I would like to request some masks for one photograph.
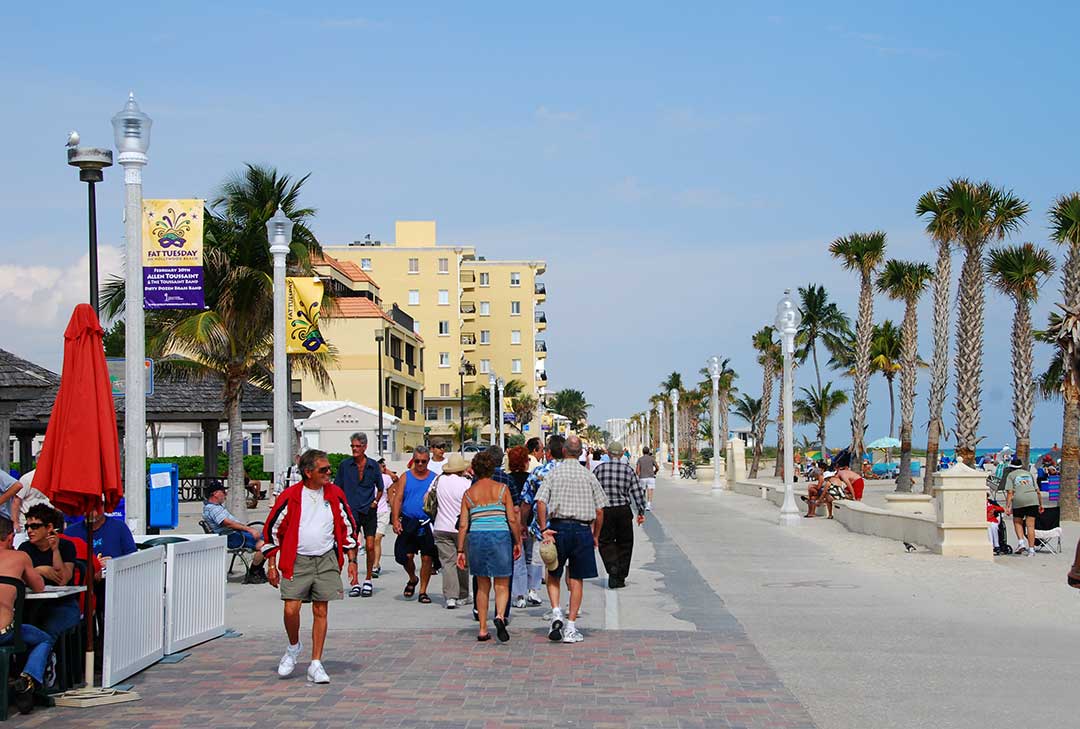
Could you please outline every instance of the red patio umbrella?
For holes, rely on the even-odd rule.
[[[101,510],[103,501],[108,510],[114,509],[123,494],[116,418],[102,342],[103,331],[93,307],[80,303],[75,308],[64,335],[65,339],[61,382],[48,425],[34,480],[34,487],[44,493],[57,508],[69,515]]]

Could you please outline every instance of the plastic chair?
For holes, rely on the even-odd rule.
[[[8,717],[9,702],[8,691],[10,669],[13,657],[26,651],[26,647],[21,635],[26,588],[24,583],[15,577],[0,576],[0,584],[12,586],[17,591],[14,606],[12,642],[8,645],[0,646],[0,721],[6,721]]]

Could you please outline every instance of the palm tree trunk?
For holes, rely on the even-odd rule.
[[[852,426],[852,457],[854,465],[860,463],[864,449],[863,445],[870,373],[870,352],[873,324],[873,290],[870,272],[863,272],[861,283],[856,334],[856,356],[853,389],[851,426]]]
[[[776,463],[774,469],[774,477],[781,477],[783,474],[784,450],[784,399],[782,393],[778,400],[778,411],[776,424],[777,428],[777,454]]]
[[[1059,501],[1060,519],[1074,521],[1080,520],[1080,508],[1078,508],[1077,485],[1080,478],[1080,390],[1072,381],[1067,371],[1063,395],[1064,402],[1063,417],[1062,456],[1061,460]]]
[[[981,414],[981,399],[985,295],[981,244],[969,244],[961,273],[958,300],[958,320],[956,330],[957,352],[955,361],[956,375],[956,455],[968,465],[973,466]]]
[[[911,475],[912,439],[917,368],[917,343],[918,337],[916,300],[912,299],[906,302],[904,320],[902,326],[901,335],[900,407],[901,415],[900,438],[901,443],[900,464],[896,492],[909,493],[913,490],[913,479]]]
[[[1016,439],[1016,453],[1026,467],[1030,460],[1030,435],[1034,409],[1033,348],[1031,312],[1029,301],[1023,297],[1017,298],[1012,333],[1013,386],[1013,422]]]
[[[721,447],[726,455],[729,430],[729,408],[728,406],[730,394],[730,390],[725,389],[719,392],[720,412],[720,439]]]
[[[824,415],[821,415],[818,425],[819,439],[819,447],[822,453],[822,459],[826,458],[825,443],[823,437],[826,426],[826,419]],[[818,393],[822,393],[822,385],[816,351],[816,342],[812,342],[811,349],[815,370]]]
[[[886,377],[887,381],[889,397],[890,411],[890,417],[889,438],[894,437],[895,429],[895,405],[894,382],[894,375]],[[886,461],[891,463],[891,448],[886,448]]]
[[[754,447],[749,478],[757,478],[768,419],[768,414],[771,408],[771,404],[774,374],[770,365],[765,365],[762,392],[762,401],[757,420],[753,428]]]
[[[923,493],[932,492],[932,478],[939,459],[938,453],[940,438],[943,428],[942,416],[948,381],[949,324],[951,285],[951,247],[946,243],[939,243],[934,282],[933,309],[933,330],[934,341],[929,398],[929,417],[926,460],[923,481]]]
[[[241,407],[242,391],[242,381],[232,377],[225,383],[225,404],[229,428],[229,449],[228,506],[230,512],[241,522],[247,522],[246,491],[244,487],[243,438]]]

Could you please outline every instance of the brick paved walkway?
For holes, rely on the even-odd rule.
[[[373,632],[333,630],[325,664],[333,683],[318,687],[306,683],[304,662],[290,679],[280,680],[275,672],[282,641],[280,635],[220,639],[192,649],[190,656],[178,664],[153,666],[132,680],[143,698],[139,702],[86,710],[54,708],[12,718],[11,726],[66,726],[141,729],[184,727],[245,728],[446,727],[594,727],[599,728],[646,727],[684,728],[731,727],[790,729],[814,727],[805,711],[782,685],[741,630],[722,633],[638,631],[592,631],[581,645],[550,644],[541,628],[521,626],[508,644],[477,643],[470,631]],[[507,682],[512,671],[518,679]]]

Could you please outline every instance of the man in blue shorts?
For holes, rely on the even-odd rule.
[[[563,460],[542,479],[535,498],[538,525],[549,525],[543,532],[544,543],[555,543],[558,556],[557,568],[548,572],[547,589],[552,609],[552,619],[549,640],[567,643],[581,642],[583,637],[576,627],[576,619],[583,599],[583,580],[598,576],[595,551],[603,521],[603,509],[609,502],[601,485],[592,472],[579,466],[577,462],[583,451],[583,444],[578,436],[569,436],[566,441]],[[564,625],[560,604],[560,582],[564,567],[568,570],[568,581],[570,592],[569,614]]]
[[[226,498],[226,487],[220,482],[213,482],[203,508],[204,520],[214,533],[227,536],[227,548],[234,549],[244,547],[254,550],[251,566],[244,578],[244,584],[261,584],[268,581],[263,566],[264,557],[261,551],[264,544],[259,530],[239,522],[223,504]]]

